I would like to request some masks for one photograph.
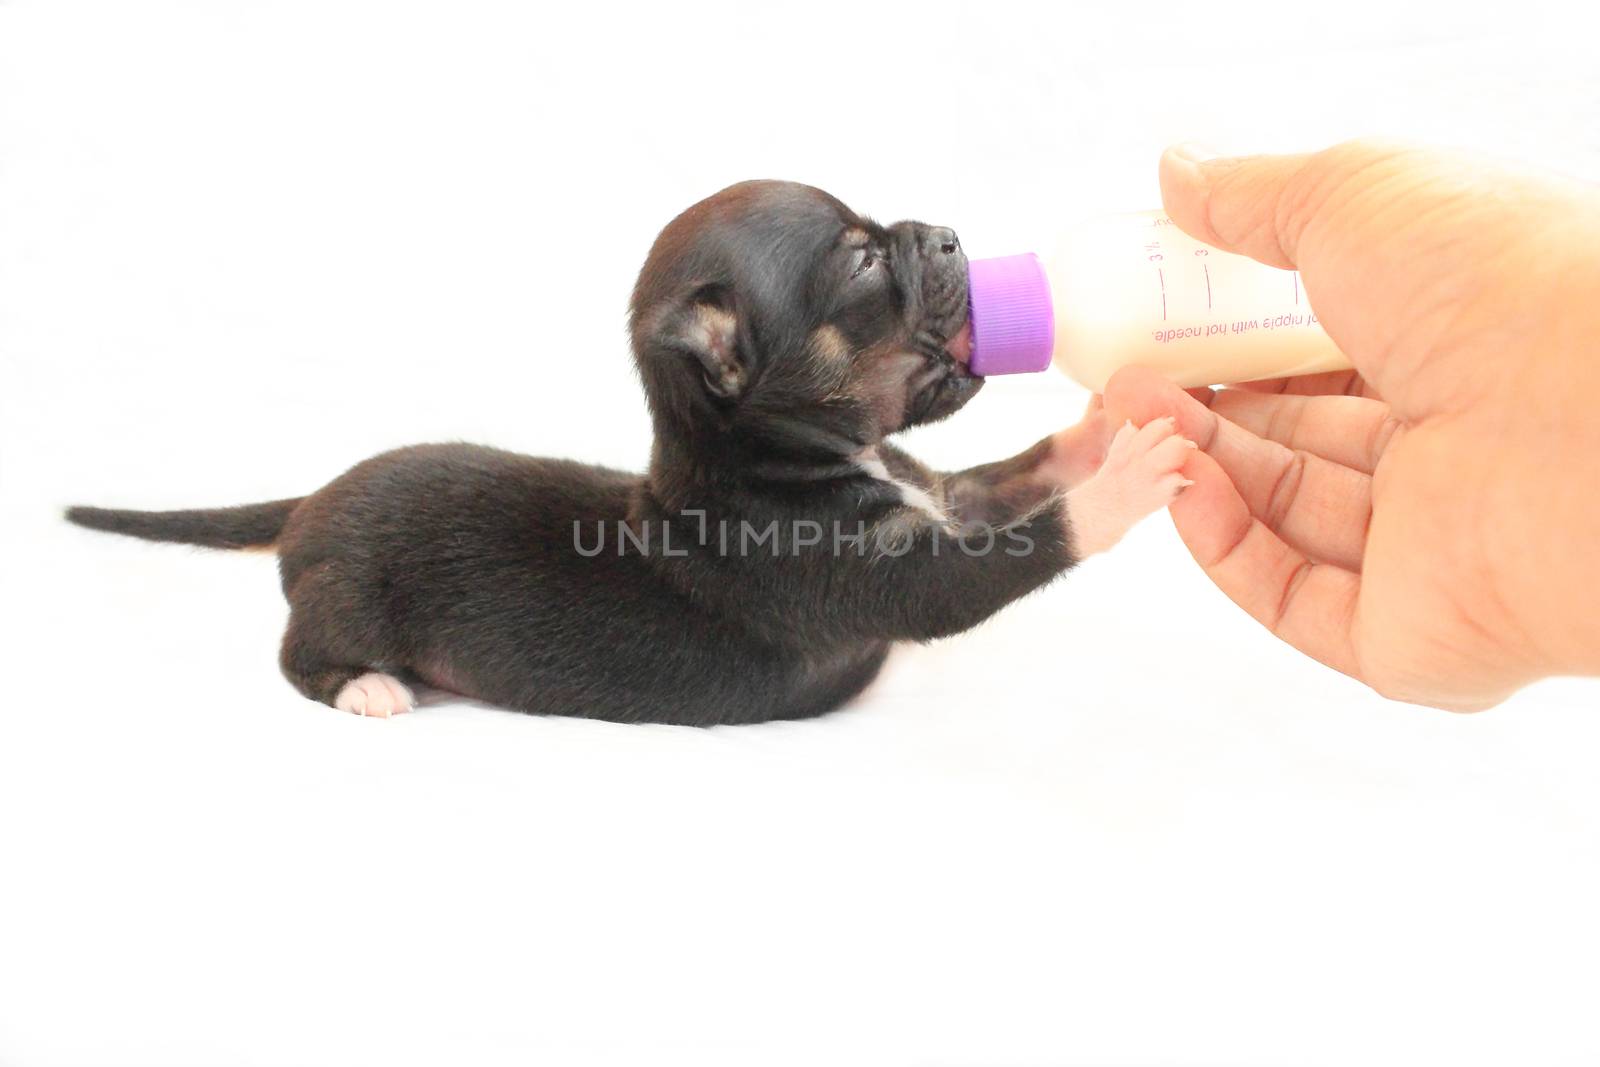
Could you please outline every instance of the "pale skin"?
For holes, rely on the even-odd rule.
[[[1108,417],[1141,423],[1165,415],[1201,447],[1183,469],[1193,483],[1169,508],[1178,531],[1201,568],[1228,596],[1287,643],[1392,698],[1457,710],[1488,708],[1535,679],[1558,674],[1600,674],[1600,317],[1600,191],[1591,185],[1512,171],[1482,159],[1359,141],[1309,155],[1212,158],[1188,145],[1169,150],[1159,164],[1164,204],[1176,224],[1194,237],[1278,267],[1298,269],[1318,318],[1357,370],[1213,390],[1182,391],[1146,369],[1126,368],[1111,379],[1104,394]]]

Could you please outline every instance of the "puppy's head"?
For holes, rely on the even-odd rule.
[[[967,262],[953,230],[907,221],[881,227],[820,190],[793,182],[757,181],[737,184],[691,207],[668,225],[655,242],[635,288],[631,306],[631,340],[659,434],[713,447],[824,461],[849,456],[906,427],[943,418],[964,405],[983,384],[968,371]]]

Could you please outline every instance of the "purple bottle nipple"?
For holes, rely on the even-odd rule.
[[[1033,253],[968,261],[972,353],[969,366],[973,374],[983,376],[1043,371],[1050,365],[1054,344],[1054,312],[1048,280],[1039,258]]]

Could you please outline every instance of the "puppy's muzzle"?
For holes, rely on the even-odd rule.
[[[919,236],[919,252],[923,262],[922,295],[924,328],[938,349],[930,354],[932,364],[914,392],[920,419],[938,419],[963,405],[982,386],[982,379],[972,375],[968,367],[972,350],[969,318],[968,263],[955,230],[945,227],[926,227]]]
[[[944,350],[964,367],[969,362],[971,353],[970,328],[968,321],[968,263],[956,232],[948,227],[928,227],[921,236],[919,249],[924,263],[923,298],[926,325],[942,340]]]

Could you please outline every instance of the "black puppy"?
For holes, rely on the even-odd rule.
[[[653,415],[655,444],[646,476],[462,444],[413,446],[371,458],[307,498],[210,510],[153,513],[73,507],[67,517],[80,525],[152,539],[227,548],[275,545],[291,614],[280,657],[285,675],[305,696],[360,714],[387,716],[412,707],[411,680],[523,711],[705,726],[817,715],[846,702],[876,675],[892,641],[932,639],[967,629],[1101,548],[1180,491],[1187,444],[1166,421],[1110,434],[1100,413],[1011,459],[951,474],[933,474],[887,442],[888,434],[956,412],[983,384],[968,372],[966,261],[954,231],[908,221],[884,228],[810,186],[748,181],[688,209],[659,235],[632,294],[631,343]]]

